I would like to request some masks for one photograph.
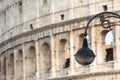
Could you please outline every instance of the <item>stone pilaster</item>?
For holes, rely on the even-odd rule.
[[[26,49],[24,44],[22,44],[23,56],[23,74],[24,80],[27,80],[27,71],[26,58],[27,58],[25,54],[26,54],[26,50],[24,49]]]
[[[74,67],[75,60],[74,55],[75,54],[74,49],[74,40],[73,42],[74,38],[74,32],[72,31],[70,31],[70,62],[71,74],[74,74],[74,69],[75,65]]]
[[[36,58],[37,68],[37,80],[40,80],[40,56],[39,49],[38,40],[36,40],[35,43],[36,54]]]
[[[42,80],[44,77],[44,58],[43,53],[41,48],[39,48],[39,58],[40,56],[39,61],[40,66],[39,67],[40,71],[39,76],[40,80]],[[40,41],[38,41],[39,43],[40,45]],[[41,44],[40,47],[42,47]]]
[[[55,49],[56,53],[55,58],[56,56],[56,70],[59,70],[59,42],[57,38],[56,39],[56,45]]]
[[[17,69],[16,66],[17,68],[16,61],[17,56],[16,58],[17,55],[17,52],[15,48],[14,47],[13,53],[14,51],[14,80],[18,79],[17,78]],[[19,72],[18,71],[18,73],[19,73]]]
[[[54,39],[54,35],[51,35],[51,57],[52,61],[51,59],[52,63],[52,71],[51,69],[52,73],[52,77],[55,77],[56,65],[56,57],[55,54],[56,56],[55,52],[55,48],[54,44],[55,46],[54,41],[55,43]]]
[[[6,55],[6,60],[7,58],[6,63],[6,80],[9,80],[9,55]],[[4,58],[3,59],[4,61]]]

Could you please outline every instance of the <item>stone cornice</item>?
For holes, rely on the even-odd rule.
[[[48,79],[51,80],[68,80],[79,79],[83,79],[87,77],[88,79],[88,77],[92,77],[96,76],[96,77],[100,76],[104,76],[109,75],[107,76],[112,75],[120,74],[120,70],[111,70],[109,71],[103,72],[99,72],[85,73],[76,75],[66,76],[67,77],[54,78]]]

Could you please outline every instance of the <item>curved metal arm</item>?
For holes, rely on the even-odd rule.
[[[82,48],[81,48],[76,52],[75,57],[76,61],[80,64],[84,65],[88,65],[92,63],[94,61],[95,57],[95,55],[93,51],[88,47],[88,43],[86,38],[87,34],[87,29],[88,31],[89,26],[93,19],[98,18],[99,18],[101,23],[100,23],[103,28],[107,28],[111,29],[112,26],[114,26],[116,25],[111,22],[110,21],[108,18],[116,18],[120,19],[120,15],[112,12],[103,12],[101,13],[100,13],[91,18],[88,22],[85,29],[85,37],[83,41],[83,45]],[[106,25],[107,23],[107,27]]]
[[[95,18],[99,18],[101,23],[101,26],[104,28],[109,28],[109,29],[113,26],[111,25],[112,23],[107,19],[110,18],[116,18],[120,19],[120,15],[112,12],[104,12],[100,13],[91,18],[88,22],[85,29],[85,36],[87,36],[87,31],[89,27],[89,26],[93,19],[94,21]],[[105,23],[109,25],[107,27],[103,25],[105,24]]]

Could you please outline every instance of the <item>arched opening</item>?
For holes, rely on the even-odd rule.
[[[18,79],[22,79],[23,77],[23,52],[20,48],[20,50],[18,50],[18,52],[16,60],[16,71],[17,69],[16,73],[17,71],[16,78]]]
[[[69,48],[69,44],[66,39],[62,39],[60,40],[59,51],[59,68],[61,69],[65,68],[69,68],[70,66],[70,55]]]
[[[111,61],[114,59],[114,53],[113,55],[114,51],[113,49],[114,41],[114,37],[112,32],[110,31],[106,33],[104,41],[105,41],[106,50],[106,54],[105,59],[106,62]]]
[[[37,70],[36,57],[36,51],[34,46],[30,46],[28,52],[29,50],[28,59],[28,71],[29,75],[27,76],[35,75],[35,74]]]
[[[111,31],[105,30],[103,31],[102,32],[102,41],[100,42],[103,42],[101,47],[105,49],[103,49],[104,51],[103,52],[105,55],[104,59],[105,58],[104,60],[107,61],[105,62],[112,61],[114,58],[114,46],[113,48],[114,42],[114,37]]]
[[[43,46],[42,50],[44,59],[43,58],[44,68],[45,73],[50,72],[51,68],[51,52],[50,45],[47,43],[43,43],[42,48]]]
[[[9,75],[8,73],[9,77],[9,80],[14,80],[14,55],[15,54],[11,53],[9,58],[9,62],[8,69],[9,67],[8,71],[9,69]]]
[[[3,62],[3,64],[1,68],[2,68],[1,71],[2,77],[1,75],[2,80],[6,80],[6,57],[4,57]]]

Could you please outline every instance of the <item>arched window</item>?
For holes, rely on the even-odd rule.
[[[6,57],[4,57],[3,60],[3,65],[1,70],[3,78],[2,76],[2,79],[5,80],[6,80]],[[3,71],[2,72],[2,70],[3,70]]]
[[[16,71],[17,69],[16,73],[17,71],[16,78],[19,79],[23,78],[23,52],[20,48],[20,50],[18,50],[18,52],[16,60]]]
[[[50,71],[51,69],[51,52],[50,45],[49,44],[45,42],[44,44],[43,42],[42,48],[43,46],[42,50],[44,59],[43,58],[44,68],[44,72],[46,73]]]
[[[60,69],[65,68],[71,67],[70,66],[70,55],[69,48],[69,44],[66,39],[62,39],[60,40],[59,51],[59,67]]]
[[[8,69],[9,67],[9,80],[14,80],[14,55],[15,54],[11,53],[9,59],[9,64]]]
[[[111,31],[106,30],[102,31],[102,38],[100,42],[103,42],[101,43],[103,45],[101,47],[105,49],[102,49],[103,52],[100,53],[103,53],[104,56],[106,56],[104,57],[105,59],[104,59],[107,62],[107,61],[112,61],[114,59],[114,46],[113,45],[114,45],[114,37]],[[104,50],[104,51],[103,51]]]
[[[35,75],[35,74],[37,70],[36,57],[36,51],[34,46],[30,46],[28,50],[29,51],[28,56],[27,60],[28,58],[28,62],[27,65],[28,63],[28,68],[29,76],[34,75]]]
[[[105,36],[105,40],[106,50],[106,63],[108,61],[112,61],[114,56],[112,55],[114,55],[113,52],[114,39],[114,37],[111,31],[109,32],[107,32]]]

